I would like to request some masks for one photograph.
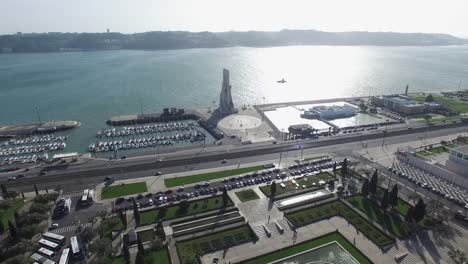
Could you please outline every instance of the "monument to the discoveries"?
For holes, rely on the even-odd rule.
[[[220,95],[220,102],[217,111],[219,114],[224,116],[236,113],[238,112],[233,103],[231,93],[231,86],[229,82],[229,71],[225,69],[223,69],[223,76],[222,89]]]

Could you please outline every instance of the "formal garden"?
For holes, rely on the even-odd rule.
[[[344,218],[363,234],[377,245],[381,247],[391,244],[393,240],[383,232],[373,225],[368,221],[355,212],[341,201],[333,201],[317,206],[293,212],[286,213],[286,216],[294,226],[299,227],[314,223],[321,220],[328,219],[335,216],[340,216]]]
[[[168,220],[191,215],[203,213],[214,210],[223,208],[234,205],[227,195],[220,195],[207,198],[192,201],[188,201],[184,200],[179,203],[175,205],[157,208],[155,209],[140,211],[139,215],[140,215],[139,225],[146,225],[157,222],[161,220]]]
[[[201,256],[208,253],[224,249],[246,243],[256,241],[258,238],[248,225],[234,228],[213,233],[208,235],[182,241],[177,243],[177,250],[182,264],[198,264],[197,256]]]
[[[340,244],[351,256],[361,264],[371,264],[372,262],[362,253],[355,247],[345,238],[341,234],[337,232],[333,232],[320,237],[314,238],[310,240],[291,246],[263,255],[257,257],[252,259],[241,262],[241,264],[259,264],[270,263],[308,250],[313,249],[332,242],[336,242]]]

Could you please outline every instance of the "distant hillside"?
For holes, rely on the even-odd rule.
[[[444,34],[403,33],[383,32],[327,32],[312,30],[284,30],[277,32],[263,32],[259,31],[237,32],[236,31],[215,33],[210,32],[162,31],[130,34],[112,33],[56,33],[0,35],[0,52],[45,52],[87,50],[123,49],[153,50],[199,48],[211,48],[235,46],[261,47],[268,46],[307,45],[367,45],[390,46],[416,46],[439,45],[457,45],[468,44],[467,40]]]

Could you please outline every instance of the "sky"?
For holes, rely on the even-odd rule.
[[[0,0],[0,34],[9,34],[19,32],[104,32],[108,28],[113,32],[128,33],[163,30],[212,31],[216,32],[234,30],[240,31],[253,30],[275,31],[283,29],[314,29],[326,31],[383,31],[406,32],[446,33],[461,37],[468,37],[468,0],[300,0],[133,0]]]

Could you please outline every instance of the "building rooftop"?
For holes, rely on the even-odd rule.
[[[385,99],[388,100],[394,101],[399,103],[400,104],[409,106],[412,105],[419,105],[419,103],[418,103],[411,98],[407,96],[401,95],[390,95],[388,96],[384,96]]]
[[[453,149],[453,150],[464,153],[464,154],[468,154],[468,145],[463,146],[459,147]]]

